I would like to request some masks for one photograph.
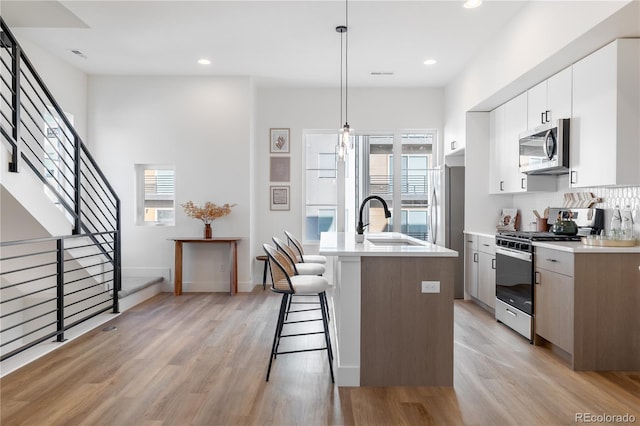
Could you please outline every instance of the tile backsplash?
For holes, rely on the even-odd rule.
[[[584,191],[591,192],[604,200],[597,207],[605,209],[605,226],[608,230],[610,226],[612,210],[618,205],[620,210],[624,209],[627,205],[631,207],[632,215],[634,223],[634,234],[636,238],[640,238],[640,187],[621,187],[619,188],[588,188]]]
[[[514,206],[520,210],[521,216],[521,230],[527,230],[535,220],[533,209],[537,209],[541,214],[546,207],[562,207],[564,193],[571,192],[590,192],[602,199],[602,203],[597,204],[596,207],[605,209],[605,227],[608,229],[610,225],[612,212],[616,205],[622,210],[626,205],[630,206],[633,214],[634,224],[634,231],[636,238],[640,238],[640,187],[598,187],[573,189],[569,187],[567,176],[560,176],[557,187],[566,189],[551,193],[542,193],[518,195],[514,195]]]

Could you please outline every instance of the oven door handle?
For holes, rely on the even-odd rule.
[[[502,248],[496,248],[496,253],[499,254],[510,257],[516,258],[524,261],[531,262],[532,262],[532,254],[530,253],[523,252]]]

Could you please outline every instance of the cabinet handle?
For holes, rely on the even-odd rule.
[[[517,317],[517,314],[509,309],[507,309],[509,308],[505,309],[506,313],[507,313],[514,317]]]
[[[549,121],[549,112],[551,111],[547,110],[546,110],[544,114],[545,116],[545,123],[549,123],[550,119]]]
[[[473,262],[476,263],[478,262],[478,253],[474,253],[473,256]]]
[[[491,265],[492,269],[494,269],[495,271],[496,267],[496,260],[494,257],[492,260],[492,267]]]
[[[570,176],[570,183],[572,184],[576,184],[577,182],[577,171],[571,171]]]
[[[521,179],[521,189],[526,189],[526,183],[525,185],[526,178],[524,177],[522,178]]]
[[[456,141],[455,140],[451,142],[450,147],[451,145],[451,150],[454,150],[455,148]]]
[[[554,259],[546,259],[546,261],[553,262],[558,262],[558,260]]]
[[[536,275],[535,276],[534,280],[535,284],[541,284],[541,276],[540,272],[536,271],[534,275]]]
[[[543,111],[541,114],[541,124],[545,124],[545,114]]]
[[[500,181],[500,191],[504,191],[504,181]]]

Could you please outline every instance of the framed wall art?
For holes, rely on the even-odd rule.
[[[270,182],[290,182],[290,157],[276,157],[272,156],[270,159]]]
[[[270,128],[270,152],[278,154],[290,152],[290,128]]]
[[[275,211],[286,211],[290,210],[290,186],[270,186],[270,210]]]

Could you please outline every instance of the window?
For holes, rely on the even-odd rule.
[[[402,232],[420,239],[427,240],[429,233],[429,195],[431,191],[429,177],[432,162],[433,146],[436,136],[435,131],[398,132],[355,135],[355,149],[346,156],[345,173],[345,232],[354,232],[360,203],[367,195],[377,195],[384,199],[393,214],[391,219],[386,219],[381,205],[377,202],[367,204],[363,212],[363,221],[371,232],[395,231]],[[335,149],[338,135],[334,132],[305,133],[305,201],[304,234],[306,242],[320,240],[320,232],[336,230],[337,206],[337,167]]]
[[[321,133],[319,134],[305,134],[305,141],[306,152],[305,161],[305,202],[304,241],[316,241],[320,239],[320,232],[334,231],[336,226],[337,204],[337,168],[335,150],[337,135],[333,133]]]
[[[427,240],[429,233],[429,196],[430,192],[429,170],[432,166],[433,134],[428,133],[424,134],[402,134],[401,203],[401,232],[422,240]]]
[[[435,133],[426,132],[384,134],[378,135],[361,135],[357,137],[357,145],[361,152],[361,175],[359,182],[363,190],[361,195],[355,198],[356,205],[367,195],[377,195],[383,198],[393,212],[392,219],[386,220],[381,206],[375,202],[365,207],[363,222],[368,223],[370,232],[392,231],[401,232],[426,241],[429,234],[429,196],[430,192],[429,171],[432,166],[433,143],[435,139]],[[397,164],[393,153],[399,154],[400,160]],[[393,221],[396,216],[400,218],[399,223]],[[394,173],[399,168],[399,174]]]
[[[72,183],[74,182],[74,172],[73,165],[74,163],[72,142],[74,138],[62,119],[55,113],[53,108],[49,106],[49,112],[44,112],[42,116],[44,126],[43,133],[45,136],[42,147],[43,149],[43,155],[44,175],[47,182],[54,190],[57,195],[49,189],[47,185],[44,186],[44,192],[63,212],[64,210],[58,197],[72,207],[74,203],[74,191]],[[72,126],[73,124],[73,115],[66,113],[64,114]],[[73,224],[73,218],[67,211],[66,215],[69,221]]]
[[[136,173],[136,225],[158,225],[171,226],[175,224],[175,179],[173,166],[164,166],[139,164],[135,165]]]

